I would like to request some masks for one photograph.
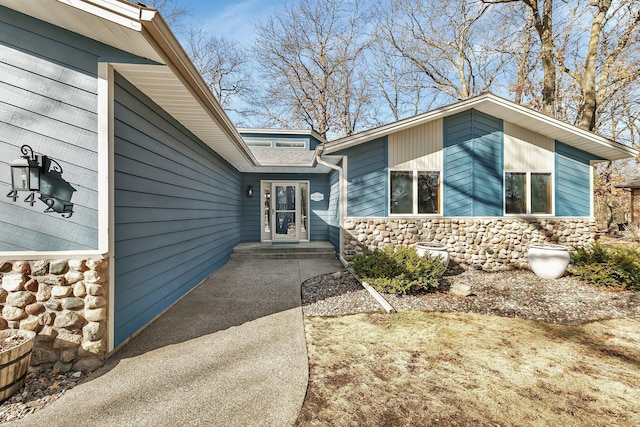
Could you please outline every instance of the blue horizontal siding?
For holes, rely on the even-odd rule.
[[[115,345],[119,344],[138,330],[227,261],[233,248],[241,239],[241,174],[123,78],[116,74],[115,101],[115,292],[114,297],[115,321]]]
[[[388,196],[387,192],[388,170],[387,166],[388,162],[387,138],[383,137],[340,152],[335,154],[348,157],[347,170],[347,179],[348,183],[347,194],[347,216],[360,217],[382,217],[387,215]]]
[[[590,162],[597,159],[597,157],[587,152],[575,148],[566,144],[556,141],[555,148],[556,190],[555,189],[556,203],[556,216],[591,216],[591,169]]]
[[[20,146],[29,144],[35,151],[56,161],[63,170],[59,180],[75,188],[70,201],[74,206],[71,218],[63,218],[58,214],[45,214],[46,205],[39,199],[33,207],[22,201],[29,193],[24,192],[16,203],[5,197],[0,198],[0,210],[3,214],[0,220],[0,251],[33,251],[98,250],[97,135],[97,62],[104,56],[132,59],[137,57],[103,44],[4,7],[0,6],[0,111],[0,186],[8,192],[10,187],[10,163],[20,155]]]
[[[444,191],[444,215],[449,216],[501,216],[503,212],[502,196],[503,192],[503,126],[501,120],[474,110],[469,110],[444,119],[444,169],[443,173]]]

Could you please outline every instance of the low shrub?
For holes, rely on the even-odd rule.
[[[635,249],[627,247],[612,248],[608,248],[596,243],[590,246],[578,248],[571,254],[571,258],[572,264],[569,268],[569,272],[578,276],[587,283],[603,286],[618,287],[628,289],[640,290],[640,253]]]
[[[383,249],[371,251],[367,250],[363,253],[355,256],[352,262],[353,271],[360,279],[369,283],[377,290],[381,292],[395,294],[403,294],[414,293],[420,290],[434,291],[441,284],[447,280],[441,276],[446,269],[440,258],[427,255],[420,258],[414,248],[402,247],[387,247]]]

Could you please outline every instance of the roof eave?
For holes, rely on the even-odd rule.
[[[638,156],[638,151],[632,148],[568,124],[561,121],[507,100],[488,93],[440,108],[396,122],[350,136],[325,143],[325,153],[330,154],[394,133],[435,120],[443,118],[473,108],[486,113],[499,116],[504,119],[510,117],[526,117],[549,126],[556,130],[554,134],[567,136],[572,135],[582,140],[594,144],[593,150],[605,160],[619,160]],[[563,142],[573,145],[571,141],[563,141],[563,138],[554,138]],[[496,109],[501,110],[496,114]]]
[[[199,73],[182,47],[177,40],[160,14],[156,14],[150,15],[151,19],[142,20],[143,32],[150,42],[155,43],[159,46],[160,51],[167,59],[166,63],[189,90],[195,98],[221,128],[235,147],[248,161],[249,165],[233,164],[241,171],[259,164],[235,127],[209,89]]]
[[[130,81],[148,96],[240,171],[252,170],[258,163],[208,87],[158,11],[155,9],[121,0],[22,0],[18,2],[13,0],[0,0],[0,4],[36,18],[143,58],[148,59],[149,63],[129,63],[138,67],[137,72],[154,66],[167,68],[169,72],[164,75],[164,86],[158,89],[149,84],[152,80],[145,80],[144,72],[138,73],[136,81]],[[199,125],[182,106],[174,105],[162,90],[182,91],[182,102],[188,102],[190,111],[199,110]],[[117,70],[124,69],[128,63],[117,58],[101,58],[105,62],[112,63]],[[212,123],[202,125],[204,116]],[[135,71],[135,67],[128,68]]]

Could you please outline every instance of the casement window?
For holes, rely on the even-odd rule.
[[[393,170],[389,172],[390,193],[390,205],[389,212],[394,215],[399,214],[411,215],[428,214],[440,214],[440,172],[436,171],[400,170]]]
[[[504,198],[505,214],[524,215],[530,215],[553,214],[552,198],[552,180],[551,173],[543,172],[505,172]]]

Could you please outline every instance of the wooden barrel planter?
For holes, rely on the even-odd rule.
[[[32,331],[12,329],[6,330],[0,330],[0,342],[4,342],[12,337],[17,337],[21,341],[14,345],[10,343],[7,344],[7,349],[0,351],[0,403],[11,396],[24,385],[25,380],[30,362],[32,350],[36,339],[36,333]]]

